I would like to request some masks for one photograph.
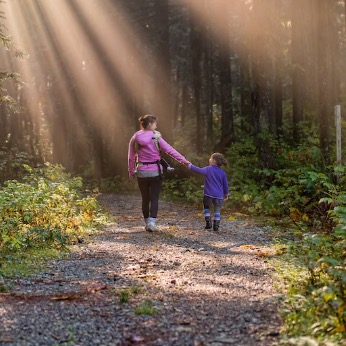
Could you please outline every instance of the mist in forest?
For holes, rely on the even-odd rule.
[[[274,0],[261,1],[257,0],[102,0],[12,0],[1,5],[6,18],[4,24],[13,42],[27,54],[20,60],[5,51],[1,52],[2,70],[19,73],[21,82],[7,85],[9,94],[18,102],[20,109],[15,112],[3,107],[1,111],[2,124],[1,137],[2,144],[35,155],[38,161],[49,161],[63,164],[68,170],[84,173],[96,178],[126,174],[128,140],[134,131],[138,129],[138,117],[147,113],[155,114],[159,120],[159,128],[170,143],[178,141],[183,154],[193,153],[197,155],[216,150],[224,151],[238,139],[240,130],[256,135],[264,129],[275,135],[280,135],[283,123],[287,120],[293,124],[293,140],[299,141],[297,124],[312,115],[321,125],[321,142],[328,146],[332,107],[343,99],[345,76],[344,72],[345,8],[344,1],[329,2]]]

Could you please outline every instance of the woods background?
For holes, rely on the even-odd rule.
[[[341,103],[342,114],[345,109],[345,50],[346,28],[344,0],[82,0],[13,0],[2,3],[1,34],[3,46],[0,52],[1,84],[0,115],[1,181],[8,179],[6,167],[20,154],[23,161],[61,163],[70,171],[96,178],[127,175],[127,147],[130,136],[138,127],[138,117],[147,113],[155,114],[159,120],[159,129],[167,140],[189,159],[216,151],[225,152],[236,143],[250,137],[255,141],[259,168],[275,168],[275,157],[270,141],[274,139],[295,147],[308,138],[316,138],[326,164],[335,163],[335,139],[334,106]]]

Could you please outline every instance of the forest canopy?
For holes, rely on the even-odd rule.
[[[1,37],[3,45],[1,51],[0,140],[3,157],[24,152],[32,162],[60,163],[73,172],[86,172],[96,178],[126,175],[127,144],[131,134],[137,129],[139,116],[148,113],[155,114],[159,120],[159,129],[170,142],[177,144],[182,153],[198,156],[215,151],[224,152],[249,135],[256,144],[259,167],[273,168],[275,159],[270,144],[270,138],[279,139],[292,146],[297,146],[311,136],[316,136],[326,164],[335,162],[335,139],[334,106],[341,103],[343,113],[345,101],[345,1],[329,0],[189,0],[60,0],[14,0],[1,3]],[[25,52],[20,60],[12,57],[18,46]],[[15,102],[17,107],[10,107]]]

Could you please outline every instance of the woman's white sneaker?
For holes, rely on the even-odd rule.
[[[152,232],[156,231],[156,218],[152,218],[150,217],[146,220],[148,220],[146,225],[146,229],[148,232]]]

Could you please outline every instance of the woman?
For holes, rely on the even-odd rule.
[[[185,157],[178,152],[163,139],[158,131],[156,131],[157,125],[157,120],[155,116],[151,115],[146,115],[139,118],[141,129],[134,134],[129,142],[128,159],[128,165],[129,177],[137,176],[138,184],[142,198],[142,211],[144,218],[146,231],[152,232],[156,230],[156,221],[158,210],[158,205],[159,195],[162,184],[162,179],[161,174],[162,170],[160,150],[166,153],[179,162],[186,165],[190,163]]]

